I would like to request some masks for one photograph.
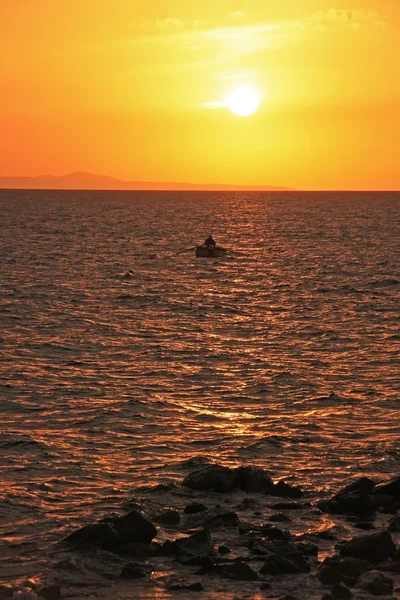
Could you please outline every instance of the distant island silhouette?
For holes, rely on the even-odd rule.
[[[136,181],[125,181],[111,177],[82,172],[74,172],[69,174],[60,176],[47,175],[32,177],[23,176],[9,177],[0,177],[0,189],[36,189],[73,190],[97,190],[156,191],[291,191],[291,188],[266,185],[238,185],[214,183],[206,184],[202,184],[182,182],[158,182]]]

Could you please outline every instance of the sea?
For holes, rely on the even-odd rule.
[[[169,482],[179,484],[193,466],[210,462],[231,466],[247,465],[265,468],[274,480],[282,479],[315,497],[330,494],[362,475],[382,482],[400,473],[400,193],[330,192],[149,192],[1,190],[0,203],[0,580],[7,585],[40,579],[68,555],[59,542],[71,531],[107,515],[120,512],[138,491]],[[104,578],[105,559],[98,556],[83,570],[69,554],[71,569],[64,568],[66,598],[175,598],[165,588],[161,575],[133,593],[111,578]],[[194,247],[210,235],[229,252],[222,258],[195,258]],[[246,588],[245,595],[220,583],[219,598],[272,598]],[[184,598],[200,597],[191,591]]]

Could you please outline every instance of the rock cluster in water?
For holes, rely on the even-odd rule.
[[[313,503],[303,500],[303,490],[282,481],[275,483],[263,469],[245,466],[233,469],[215,463],[193,471],[184,478],[181,487],[175,484],[154,486],[147,491],[126,515],[108,517],[72,532],[62,541],[68,551],[86,557],[101,552],[106,552],[104,559],[114,566],[111,578],[132,585],[155,582],[161,565],[172,574],[163,584],[170,592],[200,593],[217,580],[225,580],[235,585],[257,586],[245,589],[247,594],[257,590],[267,598],[305,599],[314,598],[328,600],[378,597],[393,598],[400,575],[400,548],[396,546],[395,538],[400,529],[400,476],[382,485],[363,477],[330,498]],[[339,526],[312,531],[312,519],[324,515],[333,515],[358,529],[373,530],[341,541],[335,532]],[[54,581],[47,581],[45,585],[30,590],[33,596],[56,600],[63,597],[63,585]],[[289,528],[297,514],[311,519],[308,534],[292,533]],[[334,547],[329,555],[319,561],[320,544],[329,542]],[[0,588],[0,599],[13,592],[11,588]],[[378,513],[385,522],[377,529],[374,523]],[[266,505],[270,514],[267,519],[264,512]],[[276,496],[286,499],[277,503]]]

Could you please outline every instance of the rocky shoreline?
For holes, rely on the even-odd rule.
[[[382,484],[363,476],[329,498],[323,498],[283,481],[274,482],[265,470],[250,466],[234,468],[197,460],[187,462],[188,468],[197,465],[179,484],[172,482],[137,489],[134,496],[127,501],[124,515],[113,514],[72,532],[57,544],[54,566],[35,579],[0,587],[0,598],[46,599],[102,597],[115,598],[142,598],[164,593],[166,598],[185,593],[185,597],[214,597],[216,593],[234,598],[278,598],[282,600],[327,600],[381,598],[400,598],[400,476]],[[107,593],[101,596],[98,592],[100,577]]]

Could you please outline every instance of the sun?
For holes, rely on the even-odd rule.
[[[239,116],[249,116],[257,110],[260,104],[260,100],[258,95],[255,90],[247,86],[242,86],[234,89],[227,98],[225,104],[230,111]]]

